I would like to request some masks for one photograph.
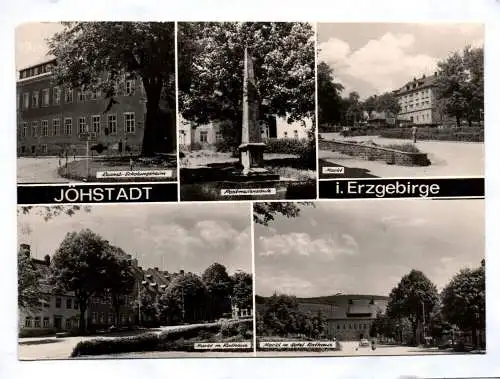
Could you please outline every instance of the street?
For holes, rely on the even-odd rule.
[[[342,350],[338,351],[312,352],[292,352],[282,351],[284,352],[270,351],[265,352],[259,351],[257,353],[257,357],[286,356],[290,357],[295,356],[385,356],[389,355],[393,356],[398,355],[413,355],[450,354],[450,351],[443,351],[436,348],[424,348],[403,346],[391,345],[377,345],[376,350],[371,350],[371,347],[366,347],[358,348],[359,344],[359,341],[341,341]]]
[[[431,165],[422,167],[389,165],[381,161],[369,161],[340,154],[336,152],[319,150],[318,158],[343,166],[358,169],[368,170],[369,174],[382,178],[399,177],[429,177],[452,176],[484,176],[484,143],[441,141],[417,141],[416,146],[419,150],[428,154]],[[409,144],[410,140],[383,138],[375,136],[342,137],[337,133],[322,133],[321,136],[326,140],[334,139],[340,141],[372,141],[378,145],[401,144]]]
[[[39,158],[33,158],[21,157],[17,159],[17,181],[19,184],[36,183],[68,183],[75,182],[64,178],[60,177],[57,172],[59,165],[59,158],[55,157]]]

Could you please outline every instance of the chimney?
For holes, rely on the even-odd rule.
[[[179,271],[180,275],[184,275],[184,270],[181,270]]]
[[[51,260],[49,255],[48,254],[44,256],[44,260],[47,265],[50,265]]]
[[[434,72],[434,76],[437,77],[437,72]]]
[[[20,247],[20,251],[24,253],[27,257],[30,257],[31,249],[29,244],[21,244]]]
[[[422,76],[422,79],[425,79],[426,77],[426,75],[424,73]]]

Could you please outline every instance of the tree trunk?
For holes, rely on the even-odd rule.
[[[456,125],[458,129],[460,126],[460,117],[458,116],[456,116]]]
[[[81,299],[80,298],[78,302],[80,314],[79,317],[79,327],[80,331],[82,334],[86,332],[86,326],[85,313],[87,309],[87,305],[88,299],[87,300]]]
[[[120,305],[119,300],[114,294],[113,296],[113,306],[115,313],[115,323],[118,328],[120,325]]]
[[[162,81],[159,79],[149,79],[151,80],[144,79],[143,82],[147,98],[144,131],[142,147],[142,151],[141,153],[143,157],[151,157],[161,150],[161,144],[165,142],[161,136],[163,135],[161,128],[166,126],[159,124],[159,105],[162,87]]]

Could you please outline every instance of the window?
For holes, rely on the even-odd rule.
[[[34,67],[33,74],[34,75],[38,75],[39,71],[38,72],[38,67]]]
[[[92,100],[96,100],[98,97],[98,92],[97,90],[94,90],[90,91],[90,99]]]
[[[48,120],[42,120],[41,123],[41,135],[43,136],[47,136],[49,135],[48,128]]]
[[[27,137],[28,135],[28,123],[26,122],[22,122],[22,137]]]
[[[86,122],[85,117],[80,117],[78,121],[78,133],[81,134],[86,132],[87,130],[86,126]]]
[[[73,89],[66,89],[65,92],[65,102],[68,103],[72,103],[73,101]]]
[[[112,135],[116,135],[117,133],[117,118],[116,114],[110,114],[108,115],[107,116],[107,123],[108,133]]]
[[[222,132],[218,131],[216,133],[216,141],[219,142],[223,141],[223,136]]]
[[[46,154],[48,150],[47,145],[48,144],[42,144],[40,147],[40,151],[41,153],[45,153]]]
[[[41,326],[41,320],[39,316],[37,316],[36,318],[35,316],[34,323],[34,327],[36,328],[40,328]]]
[[[42,106],[46,107],[47,106],[49,105],[49,90],[50,89],[46,88],[42,90]]]
[[[25,326],[26,328],[30,328],[32,325],[32,318],[30,317],[26,317],[25,320]]]
[[[53,119],[52,122],[53,135],[55,136],[59,135],[60,131],[60,119]]]
[[[92,117],[92,131],[98,135],[100,135],[100,117],[99,115],[95,115],[93,116]]]
[[[70,319],[66,319],[66,329],[71,329],[72,327],[72,320]]]
[[[75,298],[75,301],[73,303],[73,307],[76,311],[78,308],[78,304]]]
[[[298,131],[296,130],[294,130],[294,138],[297,139],[299,138],[298,133]]]
[[[93,324],[94,322],[94,325],[97,321],[97,312],[92,312],[92,317],[91,319]]]
[[[206,131],[200,131],[200,142],[203,143],[207,143],[208,141],[208,132]]]
[[[79,328],[79,319],[74,319],[73,322],[73,327],[75,328]]]
[[[32,145],[31,148],[31,153],[34,154],[36,153],[36,146]]]
[[[61,298],[57,297],[56,299],[55,306],[57,308],[61,308]]]
[[[44,317],[43,320],[43,326],[44,328],[48,328],[49,326],[49,319],[48,317]]]
[[[67,298],[66,301],[66,307],[67,309],[71,309],[72,307],[72,300],[71,298]]]
[[[121,314],[121,322],[122,324],[126,322],[126,315],[125,314]]]
[[[43,307],[48,308],[50,307],[50,300],[45,301],[43,303]]]
[[[114,323],[114,319],[113,314],[109,313],[108,316],[108,324],[112,324]]]
[[[105,323],[105,315],[106,314],[102,313],[100,315],[100,323],[103,324]]]
[[[85,93],[83,89],[79,89],[78,91],[77,89],[77,101],[80,102],[85,102]]]
[[[53,90],[53,104],[60,104],[60,91],[59,87],[54,87]]]
[[[72,133],[72,119],[70,118],[65,118],[64,121],[64,134],[67,135],[71,135]]]
[[[135,113],[131,112],[124,114],[125,122],[125,131],[127,134],[131,134],[135,133]]]
[[[349,329],[352,329],[352,324],[349,324]]]
[[[29,93],[23,93],[23,106],[25,109],[29,108]]]
[[[19,109],[20,107],[21,99],[21,95],[18,93],[16,96],[16,109]]]
[[[38,121],[32,121],[32,137],[36,137],[38,134]]]
[[[340,329],[340,325],[338,323],[337,325],[337,329]]]
[[[135,81],[133,80],[126,80],[125,87],[126,96],[127,95],[133,95],[133,94],[135,90]]]
[[[34,108],[39,106],[39,95],[38,91],[34,91],[32,95],[32,107]]]

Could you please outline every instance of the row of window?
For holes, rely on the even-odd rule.
[[[73,135],[73,118],[64,118],[63,128],[61,131],[60,118],[52,119],[52,124],[49,131],[49,120],[41,120],[39,125],[39,121],[31,121],[31,133],[29,133],[29,127],[28,122],[22,122],[21,137],[28,137],[29,134],[32,137],[43,137],[63,135],[68,136]],[[86,117],[79,117],[77,120],[77,134],[79,135],[88,132],[93,132],[98,136],[102,134],[101,121],[101,115],[92,115],[90,118],[90,126],[87,122]],[[123,112],[124,122],[125,134],[135,134],[136,131],[135,112]],[[106,124],[107,134],[112,135],[117,135],[117,114],[108,114],[106,118]]]
[[[65,308],[68,309],[73,309],[77,310],[78,309],[78,305],[76,301],[73,300],[75,299],[70,298],[66,298],[65,304]],[[55,301],[55,308],[62,308],[63,306],[63,302],[62,298],[56,296]],[[44,303],[43,301],[43,305],[46,309],[50,307],[50,303],[49,301],[45,301]]]
[[[415,97],[421,97],[425,98],[429,97],[431,93],[431,89],[429,87],[428,89],[424,89],[420,91],[410,93],[410,94],[405,95],[401,96],[401,99],[404,100],[411,100]]]
[[[42,318],[38,316],[34,317],[27,316],[25,319],[24,326],[26,328],[49,328],[50,326],[50,318],[48,317],[44,317]],[[67,318],[65,322],[65,325],[66,329],[78,328],[79,326],[79,320],[74,318]]]
[[[343,323],[342,328],[340,324],[337,324],[337,329],[350,329],[350,330],[354,329],[355,330],[363,330],[368,328],[368,325],[366,324],[344,324]],[[357,326],[359,325],[359,327]]]
[[[23,79],[39,75],[46,73],[50,73],[52,69],[52,63],[47,63],[42,65],[29,68],[30,69],[21,70],[20,73],[20,79]]]
[[[107,323],[109,325],[115,323],[115,315],[112,313],[108,313],[106,319],[106,314],[104,313],[92,312],[91,317],[91,322],[94,324],[105,324]],[[131,314],[127,315],[123,313],[120,316],[120,321],[122,324],[127,322],[132,323],[133,321],[133,315]]]
[[[403,108],[404,112],[412,110],[415,108],[423,107],[431,105],[429,100],[425,100],[427,101],[418,102],[415,104],[404,105]]]
[[[22,107],[25,109],[31,108],[46,107],[50,105],[50,88],[45,88],[40,91],[36,90],[31,93],[31,102],[30,99],[30,92],[23,92],[22,97],[23,95]],[[101,96],[101,91],[86,91],[82,89],[76,89],[76,98],[77,102],[82,103],[88,100],[98,100]],[[52,105],[61,105],[61,89],[58,87],[52,87]],[[128,97],[135,93],[135,80],[125,80],[125,93]],[[67,87],[64,91],[64,103],[69,104],[74,102],[74,94],[75,90]],[[20,107],[20,95],[18,95],[17,107]]]

